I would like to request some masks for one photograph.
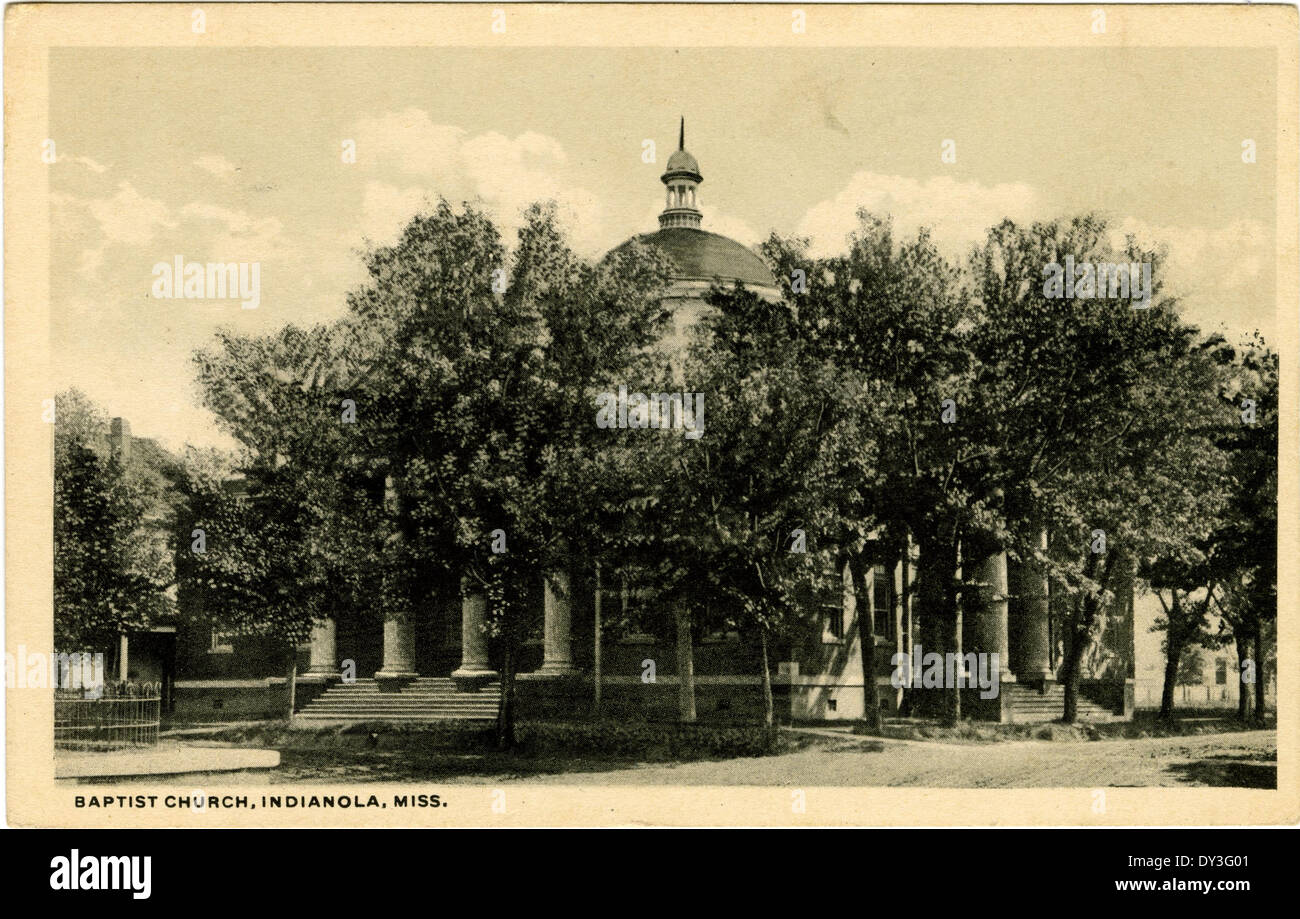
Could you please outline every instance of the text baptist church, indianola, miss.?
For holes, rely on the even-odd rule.
[[[494,718],[499,697],[499,675],[483,626],[488,607],[482,594],[432,604],[408,620],[368,628],[322,620],[300,652],[296,718],[322,721]],[[828,570],[822,590],[806,599],[817,612],[803,634],[773,646],[771,677],[778,721],[857,719],[864,715],[864,679],[875,680],[883,710],[897,711],[905,696],[894,675],[896,659],[925,664],[924,654],[944,647],[917,585],[917,548],[879,544],[866,577]],[[597,637],[594,581],[590,571],[575,570],[550,576],[539,591],[541,631],[523,647],[517,686],[521,716],[582,717],[591,713],[597,671],[605,716],[672,720],[677,717],[677,642],[636,628],[642,599],[637,592],[608,586],[600,592],[606,623]],[[1015,563],[1001,551],[971,560],[977,580],[988,585],[963,599],[963,651],[997,659],[996,692],[981,691],[972,672],[962,709],[970,717],[999,721],[1047,721],[1061,716],[1063,688],[1056,680],[1065,650],[1052,614],[1054,599],[1042,570]],[[116,676],[165,681],[166,703],[178,721],[222,721],[281,714],[285,703],[283,655],[255,637],[228,636],[187,625],[182,615],[123,641]],[[666,295],[678,341],[708,308],[703,298],[714,283],[740,283],[772,303],[782,297],[772,271],[756,253],[736,241],[703,229],[698,197],[704,174],[684,145],[684,133],[661,178],[667,195],[657,231],[635,237],[662,250],[676,268]],[[751,720],[762,716],[763,699],[759,649],[733,631],[692,636],[696,713],[700,720]],[[1130,717],[1133,709],[1133,594],[1131,586],[1118,597],[1094,652],[1085,656],[1078,717],[1088,721]],[[875,673],[863,674],[862,635],[875,642]],[[130,430],[118,420],[114,448],[130,453]],[[859,628],[861,616],[870,617],[871,628]]]

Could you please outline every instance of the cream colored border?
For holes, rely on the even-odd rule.
[[[1300,469],[1297,430],[1297,175],[1297,9],[1279,6],[1107,6],[1108,33],[1090,34],[1090,6],[543,5],[507,5],[509,28],[504,36],[489,32],[493,5],[204,4],[209,33],[196,37],[188,28],[192,3],[152,5],[101,4],[8,6],[5,24],[6,398],[7,646],[48,647],[52,639],[51,427],[41,422],[42,401],[55,392],[48,371],[49,196],[38,147],[47,134],[48,50],[56,46],[736,46],[1050,47],[1177,46],[1271,47],[1277,51],[1277,323],[1282,364],[1279,557],[1285,562],[1300,555],[1296,510]],[[492,813],[493,788],[425,782],[417,791],[442,792],[450,806],[434,811],[375,810],[283,811],[76,810],[71,798],[101,789],[56,787],[52,779],[52,702],[42,693],[7,693],[8,821],[19,826],[159,826],[914,825],[1171,825],[1294,824],[1300,820],[1296,700],[1300,667],[1296,613],[1300,578],[1295,565],[1282,564],[1280,573],[1279,676],[1279,790],[1107,788],[1105,815],[1093,815],[1091,789],[990,790],[806,788],[806,813],[792,814],[790,788],[567,787],[507,786],[507,813]],[[390,795],[395,785],[332,786],[334,793]],[[103,788],[123,794],[185,793],[180,786]],[[790,10],[808,10],[808,34],[792,35]],[[250,785],[221,789],[258,798],[266,789]],[[302,794],[323,790],[281,785],[272,790]]]

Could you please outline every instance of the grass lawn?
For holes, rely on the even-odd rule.
[[[1066,725],[1058,722],[1030,724],[993,724],[985,722],[965,721],[954,727],[946,727],[931,719],[886,719],[880,732],[870,732],[874,736],[903,740],[934,740],[947,742],[980,744],[1032,740],[1069,742],[1122,740],[1202,736],[1276,729],[1276,714],[1270,714],[1263,724],[1253,722],[1243,723],[1236,720],[1235,713],[1221,710],[1180,710],[1176,719],[1170,722],[1161,721],[1156,710],[1139,710],[1131,721]],[[850,730],[860,734],[868,733],[863,725],[857,724]]]
[[[595,723],[524,723],[519,726],[519,749],[507,753],[493,749],[493,728],[470,723],[412,724],[366,724],[304,727],[283,721],[264,721],[168,732],[167,739],[193,746],[240,746],[275,749],[281,753],[281,766],[269,772],[213,780],[220,782],[321,783],[383,781],[527,780],[534,777],[608,772],[662,763],[747,759],[793,752],[820,743],[819,738],[787,730],[768,733],[755,726]]]

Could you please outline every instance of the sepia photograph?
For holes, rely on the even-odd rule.
[[[1296,10],[1292,7],[966,7],[123,4],[6,10],[6,687],[11,825],[493,825],[623,825],[655,795],[681,794],[648,822],[750,824],[1295,823],[1294,627],[1296,527]],[[619,794],[600,812],[572,802],[595,788]],[[767,810],[708,808],[759,794]]]

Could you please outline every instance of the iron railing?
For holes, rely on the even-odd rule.
[[[59,749],[103,750],[156,745],[159,737],[162,683],[156,682],[115,682],[92,688],[55,691],[55,747]]]

